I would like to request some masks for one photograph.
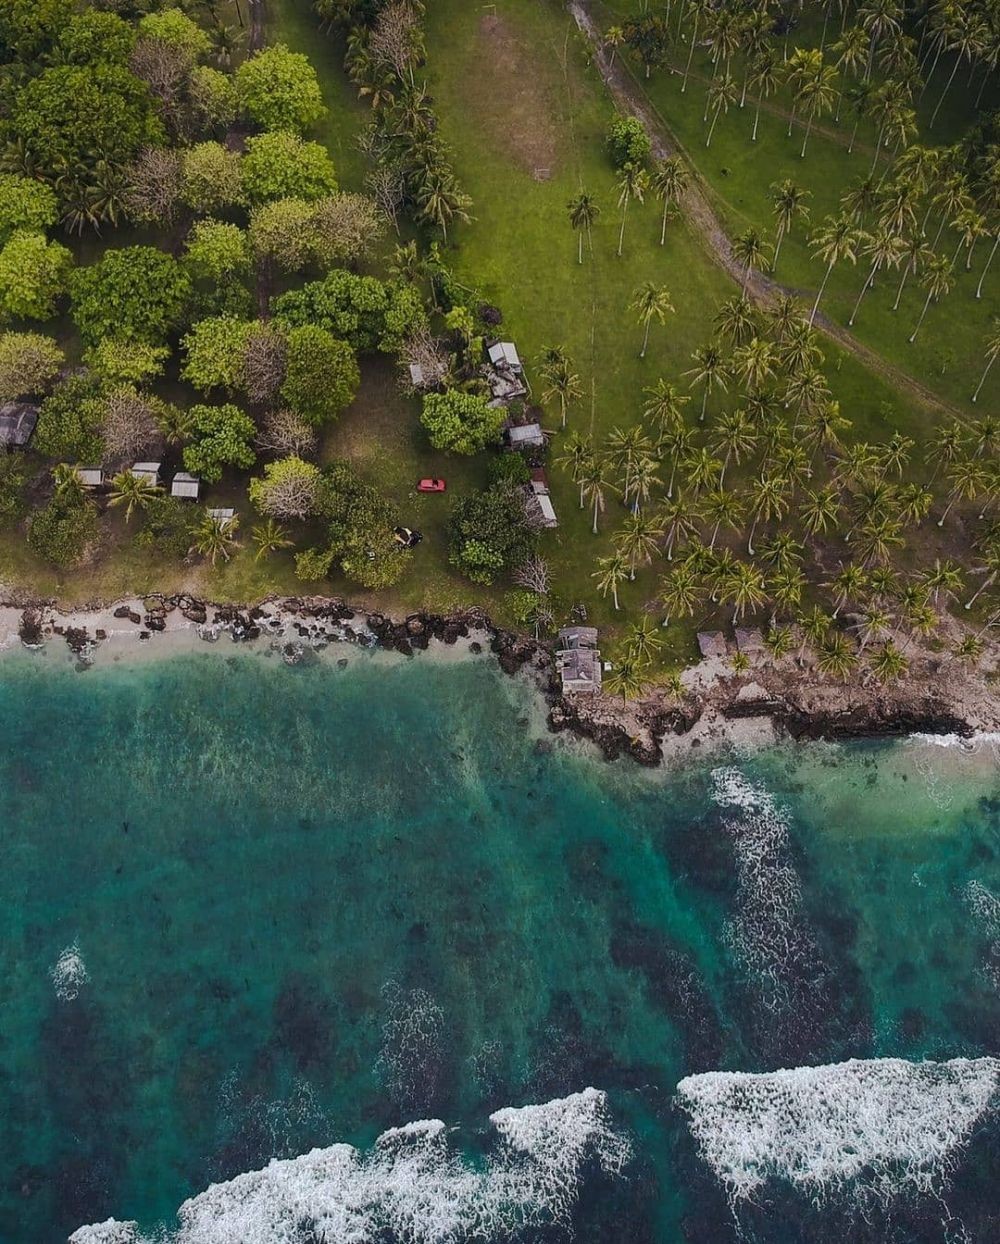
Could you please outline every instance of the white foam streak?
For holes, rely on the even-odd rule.
[[[71,1001],[77,998],[82,987],[90,981],[86,966],[77,944],[73,943],[62,951],[50,973],[57,997],[63,1001]]]
[[[786,1180],[808,1194],[821,1197],[849,1182],[886,1199],[907,1187],[935,1192],[978,1122],[997,1107],[1000,1088],[1000,1059],[981,1058],[915,1063],[899,1059],[853,1060],[840,1064],[756,1074],[714,1072],[685,1078],[678,1086],[678,1098],[703,1157],[735,1202],[749,1198],[770,1179]]]
[[[542,1105],[503,1109],[490,1116],[498,1137],[487,1161],[474,1167],[449,1147],[446,1126],[439,1120],[420,1121],[385,1132],[367,1154],[342,1143],[288,1160],[274,1160],[265,1168],[213,1186],[183,1204],[178,1211],[179,1228],[169,1239],[178,1244],[301,1244],[308,1231],[337,1244],[371,1244],[385,1233],[418,1244],[454,1244],[471,1239],[512,1239],[523,1229],[566,1223],[577,1199],[583,1165],[594,1159],[607,1174],[619,1174],[631,1155],[628,1140],[611,1127],[605,1093],[591,1089]],[[151,1244],[130,1224],[111,1221],[77,1230],[68,1244]]]

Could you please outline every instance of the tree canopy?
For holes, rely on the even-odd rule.
[[[139,340],[158,345],[183,324],[191,289],[190,279],[180,263],[170,255],[153,247],[135,246],[108,250],[96,264],[76,269],[70,279],[73,320],[85,342],[92,346],[105,337]]]

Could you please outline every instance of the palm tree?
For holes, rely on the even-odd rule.
[[[606,507],[606,491],[611,488],[609,476],[609,465],[606,459],[591,453],[581,468],[579,480],[582,495],[592,506],[593,517],[592,530],[593,535],[598,535],[598,516]]]
[[[737,348],[733,355],[732,370],[741,380],[747,391],[761,391],[774,376],[778,360],[774,345],[766,339],[755,337],[750,342]]]
[[[1000,226],[994,226],[993,233],[994,240],[985,265],[981,274],[977,287],[975,296],[977,300],[981,299],[983,286],[986,276],[990,269],[995,255],[1000,244]]]
[[[679,426],[669,431],[662,437],[660,448],[672,463],[666,495],[668,499],[672,498],[675,478],[679,466],[690,454],[692,448],[694,433],[689,429]]]
[[[926,460],[934,463],[934,469],[928,481],[928,486],[933,483],[942,467],[947,469],[965,451],[965,429],[956,419],[943,425],[932,435],[927,447]]]
[[[899,236],[881,225],[874,234],[868,236],[863,249],[865,254],[871,261],[871,268],[865,281],[862,286],[848,322],[849,327],[854,324],[864,296],[873,285],[878,272],[883,268],[894,268],[901,262],[905,251],[905,244]]]
[[[947,473],[951,484],[948,503],[937,525],[942,527],[953,506],[960,500],[972,500],[982,492],[988,480],[988,471],[986,466],[977,459],[964,457],[956,460]]]
[[[751,88],[755,92],[757,99],[750,141],[755,143],[757,139],[762,101],[766,99],[779,88],[782,76],[776,57],[768,48],[751,62],[748,81]]]
[[[706,141],[706,149],[710,146],[711,140],[720,115],[724,112],[728,113],[729,107],[736,103],[738,96],[736,84],[727,71],[723,76],[714,80],[708,88],[709,109],[714,113]]]
[[[567,442],[564,451],[556,460],[556,464],[568,470],[573,480],[580,487],[579,508],[583,509],[585,505],[585,492],[584,477],[594,454],[591,438],[583,438],[574,433]]]
[[[940,109],[956,75],[961,60],[973,61],[980,52],[985,41],[987,31],[985,24],[977,14],[957,5],[953,7],[949,6],[950,28],[947,32],[947,49],[955,53],[955,61],[954,66],[928,124],[929,129],[933,127]]]
[[[220,518],[206,512],[194,534],[194,541],[190,551],[208,558],[214,567],[219,556],[228,561],[238,543],[235,536],[239,523],[238,517]]]
[[[654,318],[663,325],[667,313],[673,313],[675,309],[670,301],[670,296],[666,286],[659,286],[647,279],[633,291],[633,298],[630,308],[637,316],[640,323],[644,328],[643,342],[639,357],[644,359],[647,348],[650,327]]]
[[[581,191],[568,205],[569,218],[572,228],[578,233],[578,263],[582,265],[583,259],[583,236],[585,231],[592,252],[592,227],[600,213],[600,208],[591,196]]]
[[[703,491],[711,487],[715,480],[722,470],[722,464],[706,447],[702,446],[690,454],[684,463],[684,467],[687,479],[693,488],[696,496]]]
[[[750,557],[754,555],[753,541],[759,523],[780,520],[788,511],[788,481],[779,475],[767,475],[755,480],[750,491],[749,507],[753,520],[748,540],[747,552]]]
[[[765,253],[765,249],[763,241],[755,229],[749,228],[732,242],[731,251],[733,258],[743,265],[743,273],[742,292],[745,297],[752,269],[762,267]]]
[[[794,644],[791,628],[787,625],[777,626],[773,624],[763,634],[763,641],[773,660],[778,661],[789,654]]]
[[[836,490],[829,486],[813,491],[806,491],[806,499],[799,510],[805,531],[811,535],[825,534],[828,528],[836,525],[841,508]]]
[[[808,118],[800,155],[804,159],[811,128],[815,118],[831,111],[837,95],[834,85],[837,70],[822,63],[822,53],[816,53],[818,59],[813,60],[795,92],[795,105],[800,105]]]
[[[662,517],[635,512],[626,515],[622,528],[612,538],[618,552],[629,561],[629,581],[635,581],[637,562],[641,560],[644,564],[650,564],[654,555],[659,551],[659,542],[665,532]]]
[[[856,655],[847,638],[842,632],[835,631],[824,640],[818,651],[817,666],[822,674],[840,678],[846,682],[848,676],[855,666],[857,661]]]
[[[926,243],[922,235],[914,233],[903,242],[901,262],[902,266],[902,275],[892,308],[893,312],[898,310],[901,297],[909,275],[917,273],[920,267],[933,257],[934,253]]]
[[[680,394],[675,386],[660,378],[652,388],[643,389],[647,399],[642,415],[654,423],[658,432],[662,437],[682,426],[683,406],[690,400],[688,396]]]
[[[869,644],[880,640],[889,633],[892,625],[892,616],[885,608],[876,602],[871,602],[861,613],[858,619],[851,627],[857,634],[859,641],[859,653],[863,653]]]
[[[938,606],[940,595],[944,594],[946,604],[949,599],[956,599],[963,587],[964,582],[961,570],[954,562],[948,561],[942,562],[940,558],[935,558],[934,565],[924,571],[922,577],[923,583],[928,590],[933,592],[934,605]],[[1000,572],[1000,558],[996,566]]]
[[[714,342],[710,342],[706,346],[700,347],[691,355],[696,366],[682,374],[687,377],[692,377],[690,384],[691,389],[698,385],[703,386],[703,399],[698,422],[704,422],[708,398],[716,384],[725,392],[727,388],[728,370],[722,353]]]
[[[613,606],[616,611],[620,610],[618,594],[618,589],[622,582],[629,577],[628,563],[620,553],[616,553],[611,556],[599,558],[597,562],[598,570],[592,573],[592,577],[598,580],[597,589],[600,594],[605,597],[610,593],[613,601]]]
[[[632,662],[639,666],[646,666],[663,645],[663,639],[659,633],[659,629],[648,615],[643,615],[641,620],[633,624],[627,631],[624,642],[625,660]]]
[[[819,450],[834,451],[842,445],[841,434],[851,428],[851,421],[841,416],[839,403],[834,401],[814,403],[807,411],[806,425],[802,435],[803,442],[807,447],[811,447],[813,459]]]
[[[830,582],[822,585],[832,593],[833,612],[832,616],[835,620],[848,603],[859,600],[867,585],[868,577],[863,569],[854,562],[842,563],[840,569]]]
[[[854,122],[847,150],[848,154],[852,154],[857,134],[861,121],[870,114],[874,91],[869,83],[859,83],[850,88],[845,92],[843,97],[849,100],[854,116]]]
[[[918,483],[912,482],[902,486],[896,497],[899,515],[905,523],[915,527],[919,526],[927,516],[933,503],[933,497],[930,491]]]
[[[707,493],[703,500],[703,512],[705,518],[713,527],[708,549],[714,550],[720,527],[724,524],[735,532],[739,531],[744,512],[740,498],[734,492],[719,488]]]
[[[615,668],[606,676],[605,683],[606,689],[616,695],[621,694],[623,708],[629,699],[635,699],[641,696],[649,685],[648,680],[643,676],[641,668],[636,662],[625,659],[616,664]]]
[[[772,577],[768,585],[774,606],[771,619],[772,630],[779,611],[791,612],[798,608],[801,602],[802,591],[806,581],[802,571],[796,568],[786,568],[778,571]]]
[[[744,457],[752,453],[757,443],[757,436],[749,419],[744,411],[734,411],[720,420],[713,443],[713,452],[724,455],[718,485],[722,489],[725,473],[731,459],[739,465]]]
[[[618,205],[622,211],[620,231],[617,253],[618,257],[622,256],[623,241],[629,203],[634,199],[642,203],[648,186],[648,175],[641,166],[629,162],[624,165],[620,173],[616,186],[618,193]]]
[[[957,262],[963,246],[967,249],[966,272],[971,268],[971,254],[977,240],[986,233],[986,222],[982,214],[972,207],[964,209],[958,213],[953,223],[953,227],[959,236],[958,243],[952,261],[953,266]]]
[[[973,573],[986,575],[982,584],[964,606],[965,610],[970,610],[982,593],[992,587],[1000,574],[1000,547],[990,545],[984,552],[983,560],[984,564],[976,568]]]
[[[682,561],[673,567],[669,574],[661,578],[659,588],[659,601],[667,613],[661,625],[665,627],[669,625],[671,615],[691,616],[702,595],[702,584],[701,577],[687,561]]]
[[[663,201],[660,244],[664,246],[668,214],[671,206],[678,203],[688,184],[688,171],[681,157],[674,155],[661,160],[656,166],[652,179],[652,187],[656,196]]]
[[[53,468],[51,473],[54,485],[53,495],[58,500],[68,502],[77,502],[83,499],[85,492],[82,480],[77,468],[66,464],[58,464]]]
[[[799,649],[798,658],[801,662],[807,644],[811,644],[814,648],[818,649],[825,639],[830,629],[831,621],[828,615],[818,606],[814,605],[808,613],[799,618],[799,624],[802,634],[802,642]]]
[[[817,294],[808,323],[813,323],[830,275],[835,265],[847,259],[852,265],[856,263],[857,249],[863,236],[861,231],[847,214],[836,217],[827,217],[823,226],[811,241],[814,255],[822,259],[827,265],[826,272]]]
[[[782,243],[797,218],[805,222],[809,214],[806,200],[812,194],[789,178],[772,185],[772,208],[776,221],[776,236],[771,271],[775,272]]]
[[[931,207],[940,209],[941,215],[937,231],[932,244],[937,246],[945,225],[955,221],[961,213],[973,206],[966,178],[962,173],[957,171],[950,174],[945,180],[941,188],[931,201]]]
[[[873,676],[882,684],[896,681],[904,676],[908,668],[908,661],[906,657],[896,646],[893,640],[889,637],[869,659],[869,668]]]
[[[922,324],[927,311],[932,301],[936,302],[950,291],[953,280],[952,265],[946,256],[935,256],[929,262],[920,284],[928,292],[919,318],[913,331],[908,340],[912,345]]]
[[[541,395],[543,403],[548,403],[555,399],[559,402],[562,429],[566,427],[567,404],[583,395],[578,375],[572,372],[572,362],[561,347],[553,347],[543,352],[540,363],[540,373],[546,386]]]
[[[268,518],[265,522],[254,527],[252,533],[254,542],[257,548],[255,560],[259,561],[273,553],[282,549],[293,547],[293,541],[287,538],[286,529],[273,518]]]
[[[953,654],[956,658],[974,665],[981,658],[984,648],[983,642],[978,636],[969,634],[963,637],[953,650]]]
[[[692,32],[689,54],[682,82],[681,93],[685,93],[692,60],[697,45],[699,25],[702,18],[711,13],[712,5],[712,0],[688,0],[687,8],[688,12],[694,12],[694,24]]]
[[[455,219],[466,222],[472,220],[467,210],[471,205],[471,198],[459,189],[456,180],[450,172],[435,168],[428,171],[420,183],[416,196],[416,202],[421,220],[440,227],[445,244],[448,239],[447,226]]]
[[[611,463],[623,475],[623,499],[627,503],[632,494],[632,474],[640,459],[649,454],[651,447],[649,439],[641,425],[635,424],[624,430],[617,428],[612,430],[607,443]]]
[[[914,441],[897,431],[881,449],[880,454],[880,465],[884,474],[894,473],[901,477],[905,468],[909,461],[914,445]]]
[[[694,498],[690,498],[678,491],[677,495],[666,502],[661,511],[661,517],[667,534],[664,552],[668,561],[672,561],[675,546],[687,539],[696,531],[700,515],[700,508]]]
[[[651,455],[641,455],[632,468],[631,479],[632,510],[634,514],[638,514],[641,506],[647,504],[651,492],[654,487],[662,486],[662,481],[657,472],[659,464],[658,458]]]
[[[977,400],[986,378],[1000,353],[1000,318],[994,318],[993,325],[986,339],[985,366],[977,386],[971,399],[974,404]]]
[[[743,344],[757,334],[758,326],[753,306],[749,299],[742,295],[736,295],[724,302],[714,318],[713,322],[717,331],[735,345]]]
[[[108,504],[113,507],[124,506],[124,517],[127,524],[130,520],[131,516],[135,509],[145,510],[154,496],[163,491],[145,476],[134,473],[130,470],[125,470],[116,475],[112,481],[112,492]]]
[[[726,576],[721,586],[722,600],[731,602],[734,606],[733,625],[738,625],[745,612],[758,610],[767,599],[766,585],[763,573],[758,567],[744,561],[737,561]]]
[[[604,39],[605,45],[611,48],[610,65],[613,67],[618,48],[625,40],[625,35],[621,26],[615,25],[611,25],[605,33]]]

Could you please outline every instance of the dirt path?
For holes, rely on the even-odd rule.
[[[688,220],[700,236],[713,260],[742,288],[744,278],[743,267],[733,256],[729,238],[709,199],[707,188],[663,118],[618,57],[613,64],[604,46],[602,35],[593,17],[588,0],[567,0],[567,8],[589,45],[593,61],[612,96],[620,108],[640,119],[650,136],[654,155],[659,160],[673,154],[683,154],[692,174],[690,183],[681,200],[681,206]],[[861,342],[845,328],[819,312],[813,324],[844,350],[855,356],[864,366],[926,408],[967,422],[967,415],[958,407],[944,399]],[[806,291],[788,287],[761,273],[753,272],[748,285],[748,292],[759,305],[768,306],[781,296],[804,297]]]

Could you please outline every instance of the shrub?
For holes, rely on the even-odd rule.
[[[0,335],[0,402],[10,401],[26,395],[40,394],[46,390],[64,362],[64,354],[54,339],[40,334],[7,332]]]
[[[67,567],[80,560],[89,544],[97,537],[97,514],[94,505],[85,498],[69,495],[64,497],[53,497],[47,505],[33,515],[28,534],[28,545],[43,558],[58,567]]]
[[[49,186],[35,179],[11,173],[2,173],[0,177],[0,246],[4,245],[15,232],[43,233],[57,222],[59,214],[57,197]]]
[[[93,346],[104,338],[116,338],[160,344],[183,323],[191,293],[190,279],[178,261],[164,252],[147,245],[108,250],[97,264],[76,269],[71,275],[72,317],[85,342]]]
[[[630,163],[640,166],[644,164],[649,157],[651,150],[651,142],[641,121],[637,117],[617,115],[611,123],[607,135],[607,144],[614,164],[620,168]]]
[[[516,485],[523,485],[528,483],[531,477],[529,466],[520,453],[511,452],[500,454],[490,460],[488,472],[491,483],[508,483]]]

